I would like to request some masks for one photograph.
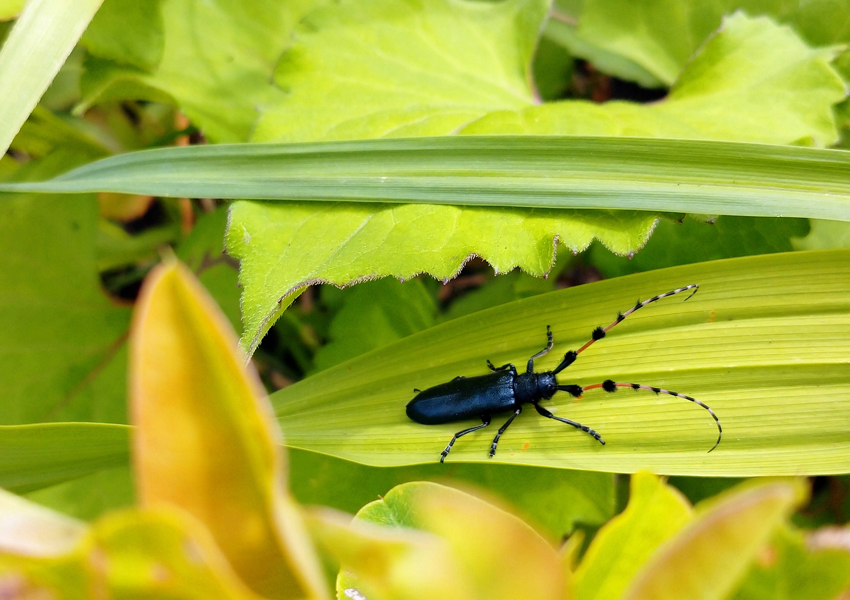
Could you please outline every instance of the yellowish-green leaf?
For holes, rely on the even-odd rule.
[[[205,528],[185,514],[177,511],[160,509],[153,511],[130,510],[114,513],[104,517],[84,531],[78,526],[73,537],[74,547],[59,555],[32,555],[22,549],[0,550],[0,581],[6,594],[14,598],[56,598],[85,600],[93,597],[162,600],[194,600],[199,599],[236,600],[261,600],[239,578]],[[32,522],[31,513],[45,510],[31,505],[23,512],[16,513]],[[61,534],[68,525],[53,517],[54,536]],[[51,525],[46,520],[32,525]]]
[[[71,2],[64,0],[29,0],[0,51],[0,90],[5,90],[0,96],[0,151],[4,154],[13,139],[72,50],[103,0],[82,0]]]
[[[69,552],[77,545],[86,531],[85,524],[28,501],[4,490],[0,489],[0,554],[9,554],[38,557],[58,556]]]
[[[262,386],[254,372],[247,372],[232,329],[210,297],[184,266],[174,262],[157,268],[147,280],[139,300],[131,338],[131,416],[137,430],[134,436],[134,460],[139,498],[144,506],[176,505],[204,523],[241,578],[255,591],[273,599],[302,595],[327,596],[320,569],[294,504],[286,491],[279,434],[272,420]]]
[[[603,526],[591,543],[574,575],[573,582],[574,599],[580,600],[620,598],[631,580],[652,555],[658,547],[680,530],[691,518],[691,508],[686,499],[674,488],[667,485],[656,476],[646,472],[639,472],[632,476],[629,504],[623,512]]]
[[[495,600],[563,598],[564,585],[561,561],[552,544],[543,538],[521,520],[495,505],[458,490],[433,483],[415,482],[394,487],[385,497],[366,506],[358,514],[358,519],[387,525],[411,527],[435,535],[448,544],[450,557],[466,577],[468,586],[465,597]],[[358,569],[352,565],[352,571],[357,575]]]
[[[315,539],[325,548],[326,552],[340,563],[341,568],[337,581],[337,598],[354,598],[365,597],[386,600],[428,600],[435,598],[450,600],[465,600],[473,597],[470,584],[460,565],[455,561],[448,544],[436,536],[410,528],[382,527],[360,520],[351,521],[350,516],[327,509],[315,509],[309,515],[308,523]]]
[[[521,365],[544,346],[546,325],[552,326],[556,350],[536,362],[538,371],[554,368],[565,351],[581,346],[595,327],[606,325],[635,302],[691,283],[699,283],[700,291],[685,303],[681,295],[657,302],[629,317],[558,376],[561,383],[594,384],[609,379],[657,386],[695,397],[713,408],[724,427],[723,441],[708,455],[718,435],[715,423],[704,409],[680,398],[624,389],[612,395],[595,389],[577,401],[562,392],[544,404],[557,414],[598,430],[607,443],[604,447],[582,432],[526,410],[502,437],[494,461],[620,472],[646,469],[667,474],[728,476],[850,473],[850,417],[843,400],[850,392],[850,251],[832,251],[769,255],[698,264],[634,275],[536,296],[451,321],[329,369],[274,394],[272,400],[289,445],[375,465],[398,465],[436,461],[452,434],[477,423],[472,420],[435,426],[418,425],[405,416],[405,406],[415,395],[413,388],[425,389],[456,377],[486,374],[486,360]],[[496,429],[506,417],[494,419],[495,426],[465,436],[456,443],[447,461],[488,461],[487,451]]]
[[[660,549],[637,577],[624,596],[623,600],[679,600],[723,600],[733,590],[760,548],[806,494],[802,482],[762,484],[727,495],[683,529]]]
[[[27,0],[0,0],[0,21],[10,20],[18,16],[25,4]]]

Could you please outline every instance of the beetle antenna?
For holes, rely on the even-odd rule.
[[[692,297],[699,289],[699,284],[691,284],[653,297],[644,301],[639,301],[631,308],[623,313],[619,313],[616,319],[605,328],[599,327],[593,330],[591,339],[575,352],[576,355],[580,354],[595,342],[601,339],[614,327],[630,315],[641,308],[664,298],[675,295],[688,290],[694,290],[685,300],[686,301]],[[568,363],[562,367],[560,365],[556,372],[569,365]]]
[[[653,392],[657,394],[665,394],[685,399],[694,403],[706,409],[716,422],[718,430],[718,437],[716,443],[708,452],[712,451],[719,445],[722,435],[722,428],[718,418],[709,406],[694,398],[686,395],[656,387],[652,387],[634,383],[627,383],[615,382],[611,380],[606,380],[603,383],[580,387],[582,391],[601,388],[608,392],[616,392],[618,387],[627,387],[636,390],[645,390]],[[559,390],[562,387],[566,388],[571,386],[559,386]],[[564,389],[572,394],[573,390]]]

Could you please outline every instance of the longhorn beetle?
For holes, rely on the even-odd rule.
[[[499,429],[492,442],[489,453],[490,458],[494,457],[499,440],[513,421],[522,411],[522,404],[531,403],[540,415],[570,425],[587,433],[603,445],[606,444],[597,432],[577,422],[556,416],[538,403],[551,399],[557,391],[564,391],[577,398],[588,390],[601,388],[607,392],[614,392],[620,387],[652,391],[686,399],[706,409],[716,422],[719,436],[709,453],[720,444],[722,429],[718,418],[709,406],[692,397],[656,387],[610,380],[586,386],[558,384],[556,375],[574,362],[580,353],[605,336],[614,327],[635,311],[656,301],[693,289],[687,300],[698,291],[698,284],[691,284],[637,303],[605,328],[597,327],[592,333],[591,339],[575,351],[568,351],[561,362],[553,371],[534,373],[534,360],[547,354],[553,347],[553,335],[547,325],[547,346],[528,360],[526,373],[518,374],[516,367],[509,363],[496,368],[488,359],[487,365],[493,372],[486,375],[466,378],[462,376],[419,392],[406,406],[407,417],[418,423],[428,425],[442,424],[478,417],[483,423],[455,433],[441,454],[440,463],[444,461],[458,438],[490,425],[492,413],[514,412]]]

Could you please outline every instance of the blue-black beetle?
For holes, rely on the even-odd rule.
[[[558,384],[555,376],[575,361],[580,353],[605,336],[608,331],[638,309],[664,298],[689,290],[693,290],[686,300],[698,291],[698,284],[691,284],[640,302],[624,313],[619,313],[615,321],[605,328],[597,327],[592,333],[591,339],[576,351],[568,351],[561,362],[553,371],[534,373],[533,361],[547,354],[553,348],[553,336],[547,325],[547,346],[528,360],[526,373],[519,374],[512,363],[496,368],[488,359],[487,364],[493,372],[484,376],[468,377],[459,376],[450,381],[419,392],[406,406],[407,417],[418,423],[428,425],[444,424],[472,418],[481,418],[482,424],[465,429],[455,434],[441,454],[440,462],[444,461],[458,437],[489,426],[492,414],[510,411],[514,412],[499,429],[491,444],[489,456],[494,457],[500,437],[522,411],[522,404],[531,403],[540,415],[565,423],[585,432],[604,445],[605,443],[597,432],[577,422],[556,416],[538,403],[543,400],[551,399],[557,391],[564,391],[577,398],[587,390],[599,388],[612,393],[619,387],[627,387],[637,390],[643,389],[686,399],[706,409],[716,421],[719,434],[716,442],[709,452],[715,449],[720,442],[722,431],[719,419],[709,407],[695,398],[664,389],[633,383],[624,383],[607,380],[602,383],[586,386]]]

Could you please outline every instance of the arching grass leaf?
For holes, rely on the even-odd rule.
[[[414,397],[413,387],[421,389],[461,376],[486,374],[485,360],[520,365],[545,345],[545,325],[552,325],[556,350],[538,361],[537,370],[552,369],[563,352],[585,343],[594,327],[606,324],[636,301],[691,283],[700,283],[700,292],[685,303],[680,295],[653,304],[620,324],[558,377],[562,383],[593,384],[608,379],[652,385],[694,396],[712,407],[725,428],[721,446],[707,455],[717,436],[715,424],[705,410],[680,398],[626,390],[611,395],[598,390],[587,392],[579,402],[559,393],[548,405],[555,413],[599,430],[608,444],[604,447],[585,434],[526,410],[503,436],[494,461],[620,472],[650,469],[658,473],[715,476],[850,472],[850,446],[846,434],[850,421],[842,400],[850,390],[846,356],[850,355],[850,252],[835,251],[783,254],[697,264],[636,275],[537,296],[457,319],[357,358],[275,393],[272,398],[289,445],[375,465],[400,465],[435,461],[453,433],[476,423],[469,421],[429,427],[407,419],[404,406]],[[461,438],[446,461],[486,461],[495,426]]]

